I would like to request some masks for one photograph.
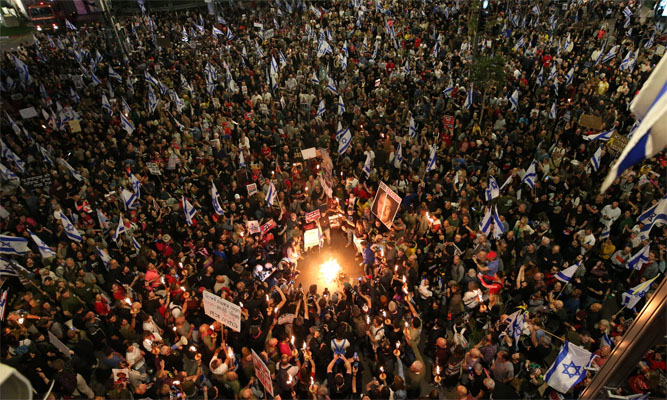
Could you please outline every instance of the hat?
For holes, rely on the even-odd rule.
[[[496,258],[497,254],[497,253],[493,251],[489,251],[486,256],[487,261],[488,260],[492,260]]]

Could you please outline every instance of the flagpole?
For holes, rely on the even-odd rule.
[[[618,315],[619,314],[626,308],[626,305],[624,305],[619,311],[612,316],[612,319],[616,318]]]

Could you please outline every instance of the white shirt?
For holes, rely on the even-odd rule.
[[[601,210],[601,214],[602,216],[601,221],[603,224],[610,225],[617,219],[620,217],[621,213],[620,207],[612,208],[612,205],[607,205]]]

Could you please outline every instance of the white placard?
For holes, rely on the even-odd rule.
[[[161,175],[161,172],[159,167],[157,163],[155,162],[148,162],[150,163],[146,163],[146,165],[152,175]]]
[[[49,331],[48,334],[50,343],[52,344],[69,359],[71,357],[70,353],[70,349],[56,337],[53,333]]]
[[[249,198],[258,192],[257,184],[255,183],[251,183],[253,184],[247,184],[246,186],[248,193]]]
[[[301,150],[304,161],[305,160],[313,158],[316,158],[317,154],[316,148],[314,147],[310,148]]]
[[[266,40],[270,39],[274,37],[274,30],[272,27],[271,29],[267,29],[264,33],[264,39]]]
[[[30,107],[19,110],[20,116],[21,114],[22,119],[27,119],[35,117],[38,115],[36,109],[33,107]]]
[[[259,28],[260,30],[263,29],[263,25],[262,23],[258,23],[256,22],[252,25],[256,28]]]
[[[319,234],[319,230],[316,228],[317,229],[312,229],[305,231],[304,236],[304,250],[308,250],[309,248],[319,246],[320,244]]]
[[[261,232],[260,225],[259,227],[259,222],[256,220],[246,221],[246,226],[250,234],[257,234]]]
[[[241,308],[237,305],[230,302],[208,291],[203,291],[203,297],[205,314],[219,321],[233,330],[240,333],[241,321]]]

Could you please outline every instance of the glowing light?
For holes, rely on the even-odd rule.
[[[386,311],[383,310],[382,313],[384,318],[386,318]]]
[[[132,303],[132,302],[129,298],[125,298],[125,302],[129,305],[133,304]]]
[[[18,319],[18,323],[22,325],[24,323],[24,319],[25,318],[21,317]]]
[[[172,328],[174,332],[176,332],[177,328],[178,327],[173,326],[175,327]]]
[[[338,275],[341,270],[341,268],[337,261],[333,259],[331,259],[323,264],[322,265],[320,271],[324,278],[327,283],[331,283],[336,279]]]
[[[243,307],[243,303],[241,302],[239,302],[239,305],[242,309]]]
[[[190,346],[189,350],[193,352],[197,352],[195,351],[197,350],[195,346]]]
[[[172,382],[174,386],[176,386],[180,385],[180,381],[178,380],[176,380]]]
[[[295,337],[293,336],[291,336],[291,343],[293,347],[295,342]]]
[[[293,384],[292,383],[292,376],[288,374],[288,378],[286,383],[289,385]]]
[[[367,325],[370,325],[370,318],[368,315],[366,318]]]
[[[380,366],[380,369],[381,373],[384,373],[384,369],[383,366]]]
[[[270,300],[269,301],[269,296],[267,293],[266,298],[267,304],[269,304]]]
[[[180,289],[181,291],[185,292],[186,290],[187,289],[183,286],[181,286]]]
[[[436,366],[436,375],[440,375],[440,367],[438,366]]]
[[[397,341],[396,344],[396,349],[399,349],[400,347],[400,342]]]

